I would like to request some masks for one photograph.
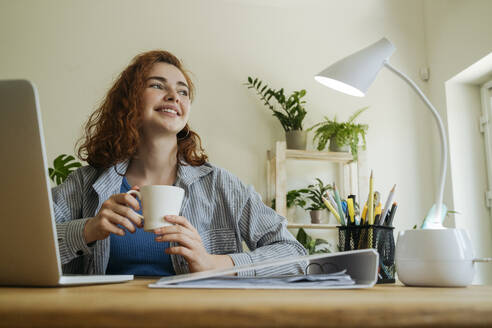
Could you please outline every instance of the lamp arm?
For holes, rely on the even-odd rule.
[[[421,98],[427,106],[431,111],[435,119],[438,126],[441,142],[441,170],[440,185],[437,194],[437,201],[436,203],[437,209],[435,218],[440,220],[441,216],[441,210],[443,202],[443,197],[445,182],[447,167],[447,163],[448,145],[443,123],[441,117],[437,111],[428,99],[418,87],[411,79],[391,65],[390,65],[388,61],[384,61],[384,66],[408,83]]]

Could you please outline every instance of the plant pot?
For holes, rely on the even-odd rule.
[[[323,210],[313,210],[309,212],[311,217],[311,223],[315,224],[319,224],[320,223],[320,219],[322,211]]]
[[[333,152],[349,152],[350,150],[350,149],[349,145],[339,145],[336,141],[335,135],[330,138],[329,150]]]
[[[306,149],[307,139],[307,135],[306,131],[300,130],[295,130],[291,131],[286,131],[285,133],[286,139],[287,149],[295,149],[304,150]]]

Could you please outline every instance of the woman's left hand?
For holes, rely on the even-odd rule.
[[[223,268],[228,268],[234,266],[232,259],[226,255],[213,255],[208,253],[205,248],[198,232],[185,217],[170,215],[165,217],[166,220],[174,225],[159,228],[154,230],[156,236],[155,240],[158,242],[177,242],[180,246],[169,247],[164,251],[168,254],[182,255],[186,260],[189,266],[190,272],[195,272]]]

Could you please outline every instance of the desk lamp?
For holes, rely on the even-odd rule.
[[[471,242],[466,231],[462,229],[445,229],[442,224],[447,211],[446,207],[443,203],[443,197],[447,165],[447,140],[442,120],[438,112],[424,94],[412,80],[389,63],[389,58],[396,49],[385,37],[375,43],[338,61],[315,76],[315,80],[328,87],[353,96],[363,97],[379,72],[384,66],[402,79],[417,93],[432,113],[436,121],[439,131],[441,143],[441,170],[440,181],[435,203],[427,214],[421,229],[407,230],[399,233],[395,252],[396,266],[399,279],[406,285],[431,286],[465,286],[471,283],[474,274],[472,248]]]

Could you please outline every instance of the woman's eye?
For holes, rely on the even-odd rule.
[[[185,96],[188,96],[188,91],[186,90],[181,90],[177,92],[179,92],[179,93]]]
[[[163,86],[159,84],[152,84],[151,83],[150,88],[163,89]]]

